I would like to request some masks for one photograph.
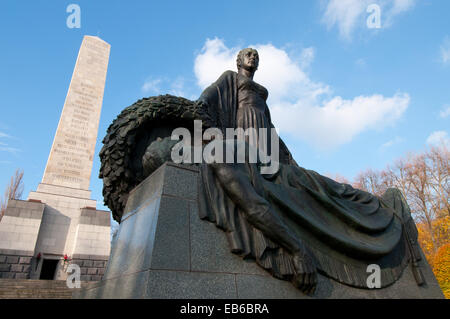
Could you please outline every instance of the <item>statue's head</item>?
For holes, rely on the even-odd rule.
[[[252,48],[245,48],[238,53],[237,59],[236,61],[238,70],[242,68],[243,68],[249,71],[255,71],[258,69],[259,61],[259,56],[258,51]]]

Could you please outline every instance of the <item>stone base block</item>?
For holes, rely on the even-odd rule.
[[[276,279],[260,267],[252,260],[244,260],[230,252],[225,233],[213,224],[199,219],[197,200],[198,172],[194,168],[167,163],[156,171],[131,192],[112,251],[103,280],[75,293],[73,298],[148,298],[165,299],[176,298],[199,299],[209,298],[216,299],[263,299],[267,298],[284,299],[327,298],[444,298],[442,293],[424,257],[422,262],[426,284],[420,287],[416,284],[410,266],[405,269],[401,279],[391,286],[383,289],[358,289],[343,285],[319,274],[317,288],[313,294],[306,295],[297,289],[289,282]]]

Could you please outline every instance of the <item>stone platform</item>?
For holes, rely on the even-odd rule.
[[[401,279],[391,286],[383,289],[358,289],[340,284],[319,274],[316,291],[311,295],[306,295],[293,287],[291,283],[274,278],[251,260],[244,260],[230,252],[225,233],[213,224],[199,218],[197,201],[198,181],[198,173],[197,168],[166,163],[133,190],[130,195],[112,251],[103,280],[75,292],[73,298],[182,298],[195,299],[262,299],[271,298],[280,299],[331,298],[443,298],[443,294],[425,258],[421,261],[426,284],[420,287],[415,282],[410,265],[405,269]]]
[[[0,279],[0,299],[71,299],[73,290],[67,287],[65,280],[36,280],[24,279],[26,280],[18,279]],[[88,286],[86,283],[82,283],[82,287]]]

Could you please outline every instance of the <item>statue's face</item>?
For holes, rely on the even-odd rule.
[[[241,61],[241,67],[248,70],[255,70],[258,68],[259,62],[259,56],[257,51],[252,49],[248,49],[243,52],[243,55]]]

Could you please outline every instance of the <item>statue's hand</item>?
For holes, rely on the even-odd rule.
[[[295,269],[295,273],[292,279],[294,286],[301,290],[305,293],[309,293],[313,292],[316,286],[317,282],[317,272],[312,257],[306,252],[299,252],[293,255],[293,260]]]

